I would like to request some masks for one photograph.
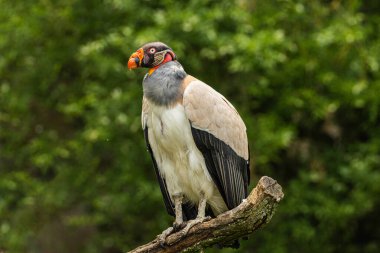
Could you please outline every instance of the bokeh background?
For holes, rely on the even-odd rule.
[[[247,125],[252,157],[252,188],[263,174],[273,177],[283,186],[285,196],[269,226],[249,237],[238,251],[224,250],[222,252],[250,252],[263,253],[318,252],[375,253],[380,252],[380,20],[380,4],[378,0],[218,0],[161,0],[70,0],[60,1],[44,0],[26,1],[0,0],[0,252],[12,253],[123,252],[149,241],[171,224],[172,220],[166,213],[161,195],[143,139],[140,120],[142,91],[141,82],[146,70],[127,71],[126,65],[129,55],[146,42],[161,40],[173,48],[187,72],[208,83],[227,97],[239,111]]]

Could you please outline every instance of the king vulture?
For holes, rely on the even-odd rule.
[[[159,238],[164,243],[167,235],[177,228],[182,228],[185,234],[194,224],[204,221],[207,216],[215,217],[219,214],[238,206],[247,195],[247,188],[250,180],[249,159],[249,150],[245,124],[232,104],[222,95],[205,83],[186,73],[182,66],[177,60],[176,55],[170,47],[160,42],[153,42],[144,45],[131,55],[128,62],[128,69],[145,68],[149,69],[143,80],[142,125],[147,147],[150,153],[167,211],[171,215],[176,217],[172,227],[165,231]]]

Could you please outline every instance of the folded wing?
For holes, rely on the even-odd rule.
[[[247,189],[249,182],[250,175],[249,168],[249,157],[248,142],[244,123],[234,107],[223,96],[201,81],[195,80],[190,83],[185,89],[183,97],[183,105],[187,116],[191,124],[193,137],[195,142],[205,159],[207,169],[223,198],[228,208],[232,209],[241,203],[243,199],[247,197]]]

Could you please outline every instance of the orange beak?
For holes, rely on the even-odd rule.
[[[141,48],[136,51],[136,52],[131,55],[128,61],[128,69],[134,69],[140,67],[143,59],[144,57],[144,52],[142,48]]]

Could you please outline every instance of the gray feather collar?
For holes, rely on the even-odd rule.
[[[171,104],[175,102],[182,94],[181,85],[183,80],[187,75],[180,63],[176,61],[171,61],[164,64],[158,68],[150,75],[146,74],[143,81],[143,86],[144,96],[157,105],[161,105],[166,106]]]

